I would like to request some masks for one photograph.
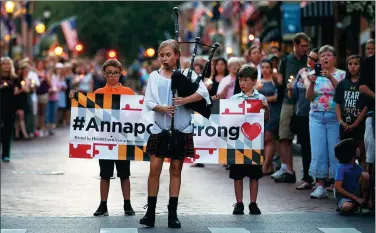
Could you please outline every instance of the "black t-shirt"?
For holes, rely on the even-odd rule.
[[[360,97],[359,86],[359,82],[352,82],[351,79],[346,78],[338,83],[335,92],[334,101],[338,104],[340,104],[342,120],[349,125],[354,123],[365,105]]]
[[[375,92],[375,55],[369,57],[362,62],[361,64],[361,68],[359,84],[368,86],[371,91]],[[362,95],[362,100],[364,97],[364,101],[368,107],[369,112],[370,111],[375,111],[375,99],[371,97],[364,95]]]

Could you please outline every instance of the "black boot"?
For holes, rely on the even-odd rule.
[[[145,225],[148,227],[154,227],[155,223],[155,211],[156,207],[157,197],[148,197],[147,211],[145,215],[141,220],[140,218],[140,224]]]
[[[168,208],[168,227],[171,228],[181,228],[181,224],[177,216],[177,211],[178,197],[170,197]]]

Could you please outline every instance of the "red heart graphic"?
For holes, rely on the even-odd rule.
[[[243,123],[241,127],[242,133],[251,141],[253,140],[261,133],[262,129],[260,124],[259,123],[255,123],[251,124],[247,122],[245,123]]]

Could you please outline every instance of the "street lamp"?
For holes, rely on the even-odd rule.
[[[55,55],[57,56],[61,56],[63,53],[63,48],[59,46],[57,46],[54,50]]]
[[[49,7],[47,5],[44,9],[43,13],[44,23],[46,27],[48,26],[48,22],[51,15],[51,12]]]
[[[44,33],[46,28],[44,24],[42,23],[38,23],[35,27],[36,32],[39,34],[43,34]]]
[[[15,6],[15,3],[12,1],[6,1],[5,5],[5,9],[8,14],[13,14]]]
[[[13,14],[15,7],[15,3],[12,1],[6,1],[5,6],[5,11],[7,12],[8,16],[7,26],[8,32],[10,36],[10,39],[8,45],[9,46],[8,51],[8,56],[11,57],[12,57],[12,46],[13,48],[12,41],[12,29],[11,22]]]
[[[149,57],[153,57],[155,54],[155,49],[151,48],[148,48],[145,52],[146,56]]]

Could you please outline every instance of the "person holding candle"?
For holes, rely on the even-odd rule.
[[[302,68],[298,73],[296,77],[287,85],[289,98],[293,99],[296,107],[294,111],[294,116],[292,121],[290,127],[292,131],[296,131],[298,143],[301,145],[301,152],[303,167],[303,174],[302,183],[295,188],[298,190],[302,190],[311,189],[312,187],[313,178],[309,174],[309,169],[311,161],[311,148],[309,130],[309,121],[310,101],[306,97],[306,91],[305,84],[309,84],[308,73],[312,71],[315,65],[318,61],[318,50],[319,49],[315,48],[310,51],[307,61],[307,67]]]
[[[281,110],[281,103],[278,103],[277,100],[278,89],[272,78],[272,63],[269,59],[265,59],[261,61],[261,79],[257,81],[256,87],[257,91],[266,97],[270,110],[270,118],[268,122],[264,126],[265,131],[264,148],[265,156],[265,160],[263,166],[263,175],[271,175],[273,172],[273,158],[275,150],[276,150],[275,145],[276,145],[275,140],[277,136],[278,132],[280,114]]]
[[[16,114],[17,118],[15,130],[15,139],[19,139],[20,138],[19,134],[20,130],[24,139],[29,139],[29,136],[26,129],[25,116],[31,113],[32,109],[30,108],[32,107],[29,101],[30,98],[29,93],[30,89],[29,86],[30,84],[28,79],[27,78],[28,69],[24,66],[21,66],[17,68],[16,74],[19,77],[15,80],[15,84],[18,89],[15,94],[15,102]]]
[[[60,78],[63,74],[63,70],[64,66],[62,63],[57,63],[55,67],[55,69],[52,75],[51,76],[50,83],[51,85],[49,89],[49,97],[48,104],[46,110],[46,119],[45,121],[49,135],[54,135],[53,129],[56,127],[57,117],[58,104],[58,100],[59,98],[58,93],[60,89],[59,76]]]
[[[294,53],[283,57],[278,70],[279,74],[273,74],[272,77],[275,83],[278,83],[278,94],[277,98],[278,102],[282,102],[282,107],[279,125],[279,137],[281,149],[281,160],[282,162],[281,169],[274,173],[271,177],[276,181],[280,183],[296,183],[296,176],[293,168],[292,143],[295,135],[291,132],[290,127],[291,118],[294,111],[294,102],[288,97],[287,90],[287,86],[290,76],[296,76],[300,69],[307,66],[307,56],[310,40],[310,38],[304,33],[297,33],[294,37],[293,41],[294,49]]]
[[[14,106],[13,101],[15,97],[15,93],[18,89],[15,84],[16,77],[15,70],[13,65],[13,61],[8,57],[1,57],[0,82],[0,127],[2,150],[2,162],[10,162],[10,153],[12,137],[12,133],[14,128],[15,118],[15,110]]]

